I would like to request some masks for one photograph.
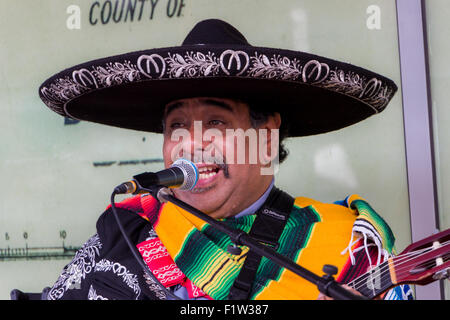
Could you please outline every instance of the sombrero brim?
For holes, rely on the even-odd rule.
[[[169,101],[192,97],[219,97],[240,99],[259,109],[278,111],[282,116],[282,121],[288,129],[288,136],[305,136],[336,130],[356,123],[372,115],[383,111],[397,90],[395,83],[386,77],[356,66],[303,52],[250,46],[192,45],[139,51],[92,61],[64,70],[44,82],[39,89],[39,94],[44,103],[54,111],[66,117],[141,131],[160,132],[164,107]]]

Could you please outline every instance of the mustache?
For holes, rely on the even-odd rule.
[[[222,171],[223,171],[224,175],[225,178],[229,178],[230,177],[228,167],[229,166],[225,163],[221,164],[217,164]]]

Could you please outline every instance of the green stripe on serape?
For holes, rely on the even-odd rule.
[[[222,232],[208,225],[201,231],[208,239],[212,241],[218,246],[224,250],[227,250],[228,245],[233,244],[230,238]],[[248,215],[238,218],[231,218],[223,219],[222,222],[229,227],[234,229],[238,229],[243,231],[247,233],[249,232],[254,221],[255,221],[256,215]]]
[[[194,229],[187,236],[183,246],[180,251],[176,256],[174,260],[177,265],[190,280],[197,284],[201,284],[199,289],[204,290],[208,285],[215,284],[208,289],[210,289],[208,293],[212,298],[217,300],[226,299],[229,291],[240,269],[240,265],[236,263],[237,257],[227,252],[227,246],[233,243],[230,238],[225,234],[206,224],[201,231]],[[236,219],[226,219],[222,221],[231,227],[243,230],[248,233],[255,218],[254,214]],[[205,275],[210,273],[209,279],[205,282]],[[211,274],[210,270],[215,270]]]
[[[223,264],[229,260],[226,252],[217,246],[198,230],[193,230],[188,236],[182,249],[174,260],[177,265],[190,280],[199,285],[200,290],[204,290],[205,286],[214,283],[214,289],[207,292],[212,298],[218,300],[226,298],[227,287],[231,286],[234,275],[239,270],[234,268],[229,264]],[[215,284],[218,280],[217,271],[224,272],[228,276],[223,279],[229,284],[221,282],[220,286]],[[216,263],[215,271],[207,280],[205,277],[209,270]],[[226,267],[232,267],[228,271]]]
[[[296,261],[301,251],[309,241],[314,224],[320,221],[320,217],[313,207],[309,207],[301,208],[294,206],[284,230],[279,239],[279,245],[277,252],[294,261]],[[263,257],[260,264],[253,286],[251,295],[251,299],[253,299],[273,280],[279,280],[284,269],[267,258]]]
[[[207,266],[208,259],[215,258],[216,248],[207,243],[207,239],[197,230],[192,230],[187,236],[182,248],[174,260],[178,266],[182,269],[185,274],[195,274],[201,271],[198,266]],[[202,254],[198,253],[202,252]]]
[[[355,225],[354,229],[358,230],[358,226],[363,227],[364,223],[367,223],[375,229],[382,243],[382,247],[390,254],[394,254],[394,248],[395,238],[390,228],[383,218],[377,214],[377,213],[366,201],[359,199],[356,200],[352,201],[351,206],[354,210],[355,208],[358,212],[358,216],[355,221]]]

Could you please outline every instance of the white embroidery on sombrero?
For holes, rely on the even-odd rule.
[[[393,90],[386,85],[382,85],[380,80],[373,78],[368,82],[365,77],[359,75],[353,72],[345,72],[336,68],[330,72],[330,78],[326,82],[321,85],[322,87],[346,94],[362,101],[368,105],[377,113],[382,111],[389,101],[391,96],[393,95]],[[374,84],[378,84],[371,88],[368,86],[373,86]]]
[[[124,61],[124,63],[117,62],[113,63],[109,63],[104,67],[100,66],[92,68],[94,69],[93,73],[102,85],[108,87],[114,85],[119,85],[125,82],[131,82],[135,81],[140,80],[140,75],[139,71],[136,66],[129,61]]]
[[[240,71],[235,76],[239,76],[243,74],[247,69],[249,65],[249,57],[247,53],[243,51],[237,51],[229,49],[230,50],[225,50],[220,56],[219,61],[220,59],[220,65],[222,70],[225,74],[230,75],[230,71],[232,70],[233,61],[236,61],[236,71]],[[226,67],[224,62],[229,55],[228,65],[227,63]],[[245,58],[245,63],[242,63],[241,58],[241,57]]]
[[[93,88],[98,88],[98,85],[94,75],[88,70],[84,68],[78,70],[76,70],[72,72],[72,78],[75,83],[85,88],[90,88],[95,89]]]
[[[141,55],[137,60],[137,66],[139,70],[142,74],[148,78],[152,78],[151,74],[153,73],[157,75],[159,79],[160,78],[164,76],[166,68],[166,63],[163,57],[157,54],[153,54],[149,55]],[[145,69],[143,68],[142,63],[145,62]],[[161,64],[162,65],[158,65],[157,59]]]
[[[250,57],[246,52],[227,49],[222,52],[218,59],[213,52],[186,51],[184,55],[167,53],[167,58],[158,54],[144,55],[139,56],[135,65],[127,60],[120,62],[110,62],[103,66],[92,66],[90,70],[83,68],[72,72],[72,79],[68,76],[56,79],[47,86],[41,88],[42,99],[46,105],[54,111],[64,116],[75,118],[66,112],[64,105],[71,100],[91,91],[124,83],[140,81],[144,78],[148,81],[165,78],[196,78],[212,76],[221,76],[252,78],[261,78],[287,81],[302,82],[346,95],[363,102],[372,108],[375,113],[381,112],[387,104],[395,90],[375,77],[369,79],[352,71],[344,71],[337,68],[331,71],[329,65],[314,59],[303,64],[296,58],[291,59],[285,56],[274,55],[270,58],[265,54],[256,52]]]
[[[208,51],[207,54],[200,52],[187,51],[184,57],[179,54],[171,55],[170,51],[167,58],[165,58],[168,65],[168,73],[170,78],[189,78],[213,75],[217,75],[219,71],[219,65],[217,57],[212,53]]]
[[[289,80],[293,81],[297,79],[301,75],[302,69],[300,62],[296,59],[291,60],[286,57],[282,57],[279,55],[275,55],[270,59],[264,54],[258,54],[256,51],[254,56],[251,57],[252,65],[249,69],[248,74],[249,76],[257,78],[263,78],[272,79],[276,78],[284,80]]]
[[[48,106],[54,111],[64,116],[65,115],[64,111],[62,107],[65,103],[81,95],[86,89],[75,82],[67,76],[66,77],[57,79],[48,87],[50,88],[44,87],[41,89],[41,93],[47,106]]]
[[[326,79],[327,79],[330,71],[330,69],[328,65],[324,63],[322,63],[316,60],[310,60],[310,61],[306,63],[303,69],[302,76],[302,80],[307,83],[318,84],[322,82]],[[307,73],[309,66],[313,66],[309,73]],[[314,79],[313,78],[314,73],[316,73],[316,75]]]

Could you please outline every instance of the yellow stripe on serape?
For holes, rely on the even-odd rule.
[[[342,255],[341,253],[343,248],[347,247],[351,236],[352,225],[356,217],[349,209],[339,205],[321,203],[307,198],[297,198],[295,202],[295,206],[302,207],[310,206],[320,218],[320,221],[312,225],[307,243],[296,258],[296,263],[314,273],[319,275],[323,274],[322,268],[326,264],[337,266],[340,272],[348,259],[348,253]],[[304,279],[290,271],[285,269],[278,281],[272,280],[265,289],[254,298],[261,300],[287,300],[291,299],[298,300],[312,300],[317,299],[319,292],[317,286]]]
[[[308,206],[316,204],[322,204],[322,202],[310,198],[304,197],[297,197],[296,199],[295,197],[294,205],[300,208],[308,207]]]
[[[161,212],[157,221],[154,226],[154,229],[169,253],[171,257],[175,257],[178,252],[180,251],[188,235],[195,230],[200,230],[206,223],[184,210],[169,202],[163,205],[160,212]]]

